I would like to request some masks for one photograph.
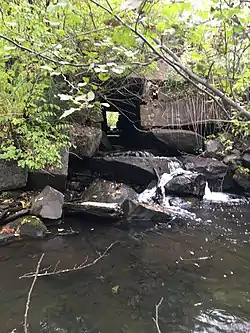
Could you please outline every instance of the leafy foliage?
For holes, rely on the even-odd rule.
[[[182,1],[144,0],[88,0],[84,1],[76,0],[2,0],[0,6],[0,78],[1,82],[0,101],[0,119],[1,135],[0,158],[17,160],[22,167],[38,168],[59,163],[59,152],[64,146],[69,144],[68,135],[67,117],[75,112],[83,113],[90,109],[99,111],[102,106],[99,100],[105,100],[105,82],[113,78],[155,69],[157,60],[161,57],[186,79],[186,75],[178,64],[178,60],[190,69],[236,102],[249,108],[250,63],[250,9],[248,4],[241,0]],[[234,111],[225,105],[228,119],[232,117]],[[237,129],[247,134],[248,123],[245,129]],[[167,70],[166,75],[172,77],[173,72]],[[105,101],[104,106],[109,107]]]

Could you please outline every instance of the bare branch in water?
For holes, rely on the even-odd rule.
[[[99,253],[99,256],[91,262],[88,262],[88,256],[81,264],[73,266],[72,268],[62,269],[58,269],[58,264],[59,266],[60,261],[58,261],[54,268],[48,267],[45,271],[44,269],[40,271],[32,272],[27,273],[19,277],[19,279],[37,277],[35,278],[46,276],[62,275],[61,274],[70,272],[77,271],[90,267],[94,265],[108,253],[111,249],[117,242],[117,241],[109,245],[103,253]]]
[[[164,299],[163,297],[162,297],[159,302],[159,303],[155,305],[155,317],[153,317],[153,320],[154,322],[158,333],[161,333],[161,330],[159,324],[159,309]]]
[[[24,329],[24,333],[28,333],[28,314],[30,306],[31,295],[37,279],[38,277],[39,272],[41,263],[43,259],[44,255],[44,253],[43,253],[40,258],[37,265],[36,270],[36,272],[34,274],[34,278],[28,293],[25,310],[24,317],[24,326],[23,324]]]

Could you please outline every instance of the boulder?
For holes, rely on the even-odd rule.
[[[1,159],[0,162],[0,191],[7,190],[17,189],[22,188],[26,186],[28,174],[27,170],[19,167],[15,161],[6,161]]]
[[[49,186],[46,186],[42,192],[34,198],[31,208],[31,214],[33,214],[41,217],[47,219],[57,219],[61,218],[62,214],[62,209],[64,201],[64,195],[60,192],[53,188]]]
[[[114,156],[96,157],[91,159],[91,160],[87,162],[90,169],[99,173],[105,174],[119,181],[130,184],[139,185],[143,185],[147,186],[151,181],[157,179],[156,173],[159,175],[170,172],[180,167],[182,167],[182,163],[176,158],[172,157],[147,157],[129,156],[117,155],[119,156]]]
[[[228,170],[228,166],[222,162],[212,158],[208,158],[197,156],[184,156],[182,159],[185,169],[194,172],[200,173],[205,175],[208,180],[212,180],[220,178],[224,178],[226,175]]]
[[[233,179],[230,170],[229,166],[221,161],[211,158],[207,158],[199,156],[193,156],[185,156],[181,159],[183,163],[185,168],[190,171],[199,173],[204,174],[209,184],[210,188],[214,191],[228,191],[234,193],[237,189],[237,185]]]
[[[157,223],[163,222],[167,222],[171,220],[172,216],[168,209],[164,207],[151,203],[146,203],[138,202],[137,200],[133,200],[127,199],[129,200],[125,200],[122,206],[124,217],[124,219],[131,221],[132,220],[144,221],[146,220],[151,221]]]
[[[207,140],[205,144],[205,152],[204,156],[207,157],[213,158],[217,158],[221,156],[223,150],[223,146],[220,140],[218,139],[209,139],[211,140]]]
[[[92,215],[98,217],[110,219],[114,220],[118,220],[122,218],[123,216],[123,212],[119,203],[115,203],[95,202],[68,202],[64,204],[65,213],[70,213],[85,214]]]
[[[73,202],[69,202],[64,205],[67,212],[72,212],[88,214],[106,218],[119,219],[123,216],[123,212],[121,206],[123,202],[127,199],[136,199],[138,195],[133,189],[126,185],[121,183],[108,181],[100,179],[96,179],[82,194],[80,200]]]
[[[225,157],[224,156],[223,162],[229,166],[230,166],[231,169],[234,170],[240,166],[241,166],[242,162],[241,164],[242,157],[241,159],[241,154],[239,150],[234,149],[230,154]]]
[[[165,153],[171,152],[174,153],[182,152],[191,153],[198,153],[203,150],[204,142],[204,138],[200,135],[192,131],[187,130],[159,129],[152,129],[150,133],[153,135],[152,141],[160,152]]]
[[[97,127],[93,127],[83,126],[78,124],[74,124],[73,126],[72,141],[72,152],[81,158],[86,157],[90,157],[94,156],[98,149],[102,141],[102,138],[103,134],[101,129]]]
[[[233,176],[233,178],[238,185],[246,192],[250,193],[250,170],[248,169],[238,168],[235,172]]]
[[[28,188],[33,190],[42,189],[46,186],[48,185],[60,191],[64,192],[66,189],[66,185],[68,173],[69,155],[69,150],[68,148],[64,148],[61,152],[61,167],[52,167],[46,168],[39,170],[29,171],[28,178]]]
[[[250,151],[248,151],[244,153],[241,158],[242,159],[242,163],[244,167],[249,168],[250,168]]]
[[[178,174],[171,179],[164,187],[165,187],[166,193],[171,194],[173,194],[183,196],[190,196],[203,197],[205,193],[206,179],[205,175],[199,173],[193,172],[191,172],[183,170],[183,173]]]
[[[29,236],[35,238],[41,238],[45,236],[48,231],[46,226],[44,224],[38,217],[34,216],[26,216],[18,219],[3,226],[2,231],[1,229],[1,234],[11,234],[17,236]]]
[[[137,194],[133,189],[126,185],[121,183],[104,180],[100,179],[96,179],[82,194],[81,201],[85,201],[107,203],[116,203],[121,204],[128,198],[135,199],[137,198]]]

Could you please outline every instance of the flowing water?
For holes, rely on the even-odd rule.
[[[16,332],[23,333],[23,323],[25,306],[32,279],[18,279],[24,274],[35,270],[41,254],[45,254],[41,269],[47,270],[71,268],[82,263],[87,259],[91,262],[112,243],[117,242],[107,255],[88,268],[55,276],[39,277],[32,292],[28,315],[29,333],[81,333],[85,332],[102,333],[185,333],[245,333],[250,332],[250,207],[246,199],[211,191],[207,185],[203,200],[194,202],[170,197],[163,198],[163,205],[172,211],[177,218],[170,224],[152,225],[144,222],[110,225],[103,222],[89,221],[84,218],[66,220],[64,227],[71,226],[80,234],[69,236],[55,236],[39,241],[26,241],[14,243],[0,248],[0,333]],[[180,172],[186,172],[174,165],[169,174],[164,174],[159,181],[158,187],[164,192],[164,185]],[[156,186],[138,196],[141,201],[149,201],[156,193]],[[156,315],[155,305],[160,302],[158,328],[152,318]]]
[[[28,279],[19,279],[20,275],[34,270],[42,253],[46,253],[41,268],[54,267],[60,259],[59,267],[68,268],[83,262],[88,255],[90,261],[114,241],[118,241],[109,254],[93,266],[84,270],[55,277],[39,278],[33,291],[28,319],[33,333],[50,332],[78,333],[82,332],[111,333],[123,332],[136,333],[148,333],[157,332],[152,318],[155,314],[155,305],[163,298],[159,311],[159,323],[161,332],[170,333],[230,332],[235,333],[250,332],[250,261],[249,228],[250,210],[248,205],[204,202],[192,209],[197,218],[188,222],[186,226],[170,228],[166,225],[150,226],[138,223],[127,228],[96,223],[82,219],[70,221],[81,234],[69,237],[58,236],[40,241],[14,243],[0,248],[0,333],[7,333],[16,328],[16,332],[23,332],[22,323],[28,291],[32,281]]]

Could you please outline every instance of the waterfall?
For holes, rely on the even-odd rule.
[[[196,215],[182,208],[175,206],[171,206],[169,201],[173,197],[171,196],[166,196],[165,193],[165,188],[166,184],[172,180],[175,176],[184,174],[188,174],[188,175],[192,174],[192,172],[182,169],[179,164],[174,161],[171,161],[169,167],[170,173],[164,173],[160,178],[160,179],[159,183],[155,186],[142,192],[138,197],[138,201],[144,203],[155,203],[157,194],[157,190],[160,189],[162,196],[162,201],[160,206],[164,207],[162,208],[167,208],[169,211],[173,213],[173,216],[183,218],[195,219]]]
[[[204,202],[205,201],[221,203],[226,203],[230,204],[241,203],[247,202],[247,199],[242,197],[237,197],[234,195],[226,193],[221,192],[217,192],[211,191],[207,181],[205,189],[205,193],[203,197]]]
[[[203,200],[217,202],[227,202],[232,199],[230,197],[228,194],[221,192],[215,192],[211,191],[209,187],[208,182],[206,182],[205,193],[203,197]]]

